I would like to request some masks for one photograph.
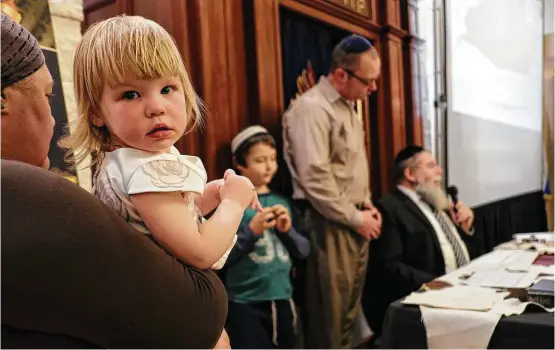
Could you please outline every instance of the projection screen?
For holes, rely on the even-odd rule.
[[[448,107],[447,114],[447,184],[458,186],[461,199],[472,207],[521,194],[541,189],[542,167],[542,138],[541,134],[542,112],[542,47],[543,37],[541,0],[446,0],[447,76]]]

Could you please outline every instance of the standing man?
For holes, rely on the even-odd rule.
[[[365,278],[368,255],[368,241],[379,236],[381,229],[381,216],[371,203],[369,187],[369,167],[365,150],[363,125],[354,108],[355,101],[368,95],[376,90],[376,80],[380,74],[381,64],[378,53],[368,40],[360,36],[352,35],[342,40],[333,50],[331,68],[327,77],[321,77],[319,83],[299,97],[283,115],[284,156],[292,175],[294,191],[293,196],[304,213],[305,222],[312,245],[312,252],[307,261],[305,304],[306,348],[351,348],[353,332],[360,309],[360,301]]]

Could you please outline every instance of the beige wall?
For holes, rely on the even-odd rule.
[[[73,60],[75,49],[81,37],[81,24],[84,18],[83,11],[83,0],[49,0],[49,4],[60,71],[65,105],[68,118],[71,127],[72,123],[77,117],[77,107],[74,96],[73,89]],[[79,184],[89,192],[92,187],[92,182],[91,171],[88,169],[78,169],[77,174]]]

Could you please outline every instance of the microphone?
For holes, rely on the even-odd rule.
[[[456,205],[458,202],[458,189],[456,186],[452,185],[453,186],[449,186],[446,191],[449,196],[450,196],[452,200],[454,205],[453,210],[456,215],[457,212]]]

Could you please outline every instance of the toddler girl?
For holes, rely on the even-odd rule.
[[[180,154],[173,145],[183,135],[194,128],[201,121],[199,103],[173,38],[157,23],[138,16],[119,16],[95,24],[87,30],[77,48],[74,63],[74,87],[80,116],[75,130],[61,141],[61,145],[70,150],[67,155],[74,158],[76,164],[81,164],[88,155],[92,153],[92,164],[97,166],[94,181],[93,193],[138,230],[153,237],[155,241],[184,263],[200,269],[222,267],[233,244],[244,211],[249,205],[253,208],[259,205],[253,185],[247,178],[237,175],[231,170],[226,171],[224,178],[206,184],[207,174],[199,158]],[[210,220],[205,221],[201,216],[217,208]]]

